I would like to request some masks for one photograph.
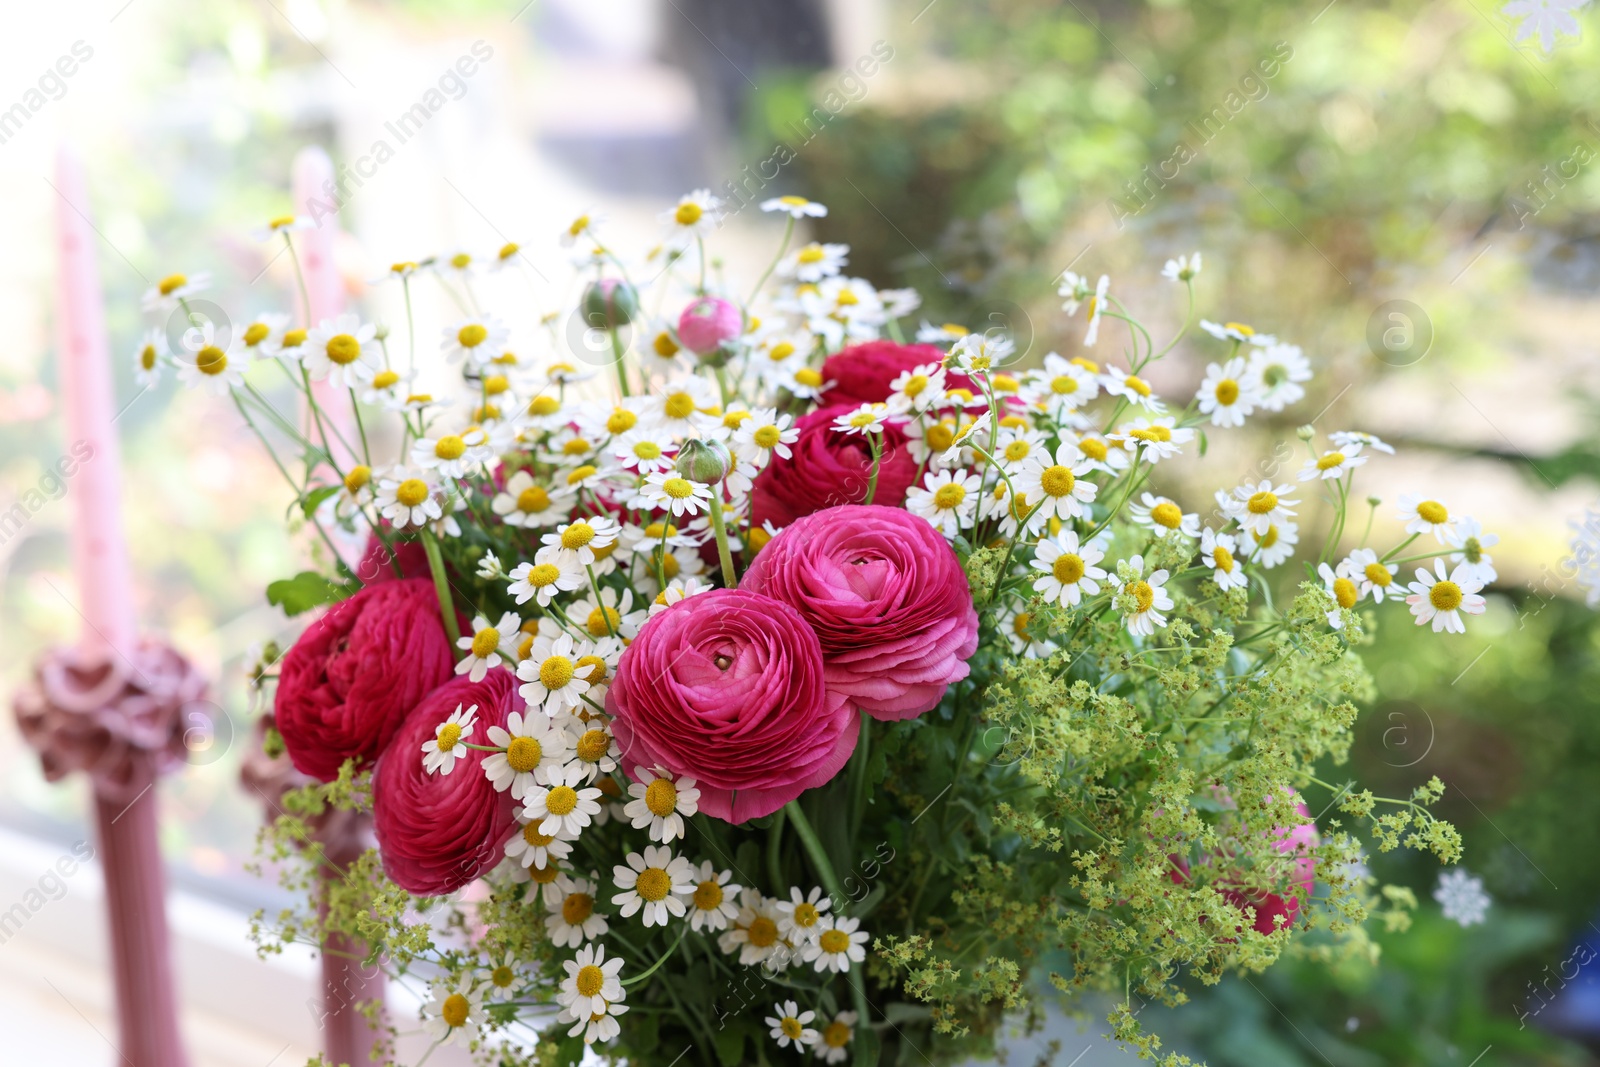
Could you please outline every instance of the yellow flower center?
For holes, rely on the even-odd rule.
[[[459,724],[452,722],[446,722],[439,730],[436,737],[436,746],[439,752],[450,752],[460,740],[463,731]]]
[[[516,503],[517,510],[526,514],[534,514],[542,511],[550,505],[550,498],[548,492],[542,487],[534,485],[527,488],[519,493]]]
[[[951,510],[959,506],[966,497],[966,490],[961,484],[951,483],[939,488],[935,493],[933,498],[936,507],[942,510]]]
[[[1046,468],[1040,476],[1041,487],[1045,493],[1053,497],[1062,497],[1071,493],[1075,486],[1076,479],[1072,470],[1062,465],[1057,464]]]
[[[596,606],[588,615],[586,621],[586,628],[589,634],[596,638],[606,636],[614,632],[620,628],[621,618],[620,614],[616,609],[605,606]]]
[[[803,1027],[796,1018],[786,1016],[781,1021],[780,1026],[783,1033],[791,1040],[797,1040],[803,1035]]]
[[[1270,548],[1277,543],[1279,535],[1278,528],[1274,525],[1270,525],[1265,535],[1261,536],[1258,541],[1259,548]]]
[[[516,978],[510,966],[500,965],[493,969],[490,977],[491,983],[498,988],[504,989],[510,987]]]
[[[542,759],[542,745],[538,740],[528,737],[513,737],[507,747],[506,756],[508,765],[517,773],[530,773],[537,768]]]
[[[843,1048],[847,1046],[852,1035],[851,1028],[842,1022],[836,1021],[827,1026],[822,1033],[823,1043],[832,1048]]]
[[[581,215],[574,220],[569,227],[568,232],[570,236],[577,237],[590,225],[591,221],[590,217],[586,215]]]
[[[660,901],[667,896],[671,888],[671,878],[663,868],[649,867],[639,873],[636,883],[636,891],[640,897],[647,901]]]
[[[571,682],[575,673],[575,665],[572,660],[562,656],[551,656],[541,664],[539,672],[540,681],[547,689],[554,690],[561,689]]]
[[[584,893],[572,893],[567,896],[562,904],[562,914],[564,921],[571,925],[581,925],[592,915],[594,904],[592,896]]]
[[[680,351],[680,347],[665,330],[656,335],[652,343],[652,347],[656,355],[664,359],[672,358]]]
[[[583,761],[592,763],[600,760],[609,752],[610,736],[602,729],[590,729],[580,736],[576,746],[577,755]]]
[[[399,261],[391,264],[390,269],[392,273],[399,274],[403,274],[416,269],[416,263],[411,261]]]
[[[1104,441],[1093,438],[1086,438],[1078,442],[1077,446],[1080,453],[1091,459],[1104,462],[1108,454],[1108,445]]]
[[[361,353],[361,344],[354,336],[347,334],[336,334],[328,340],[325,346],[326,355],[333,362],[340,365],[347,365],[358,359]]]
[[[781,438],[781,432],[776,425],[766,425],[753,432],[752,439],[756,445],[764,449],[771,449],[779,443]]]
[[[1021,385],[1016,378],[1007,374],[994,374],[990,381],[996,393],[1015,393],[1019,391]]]
[[[560,534],[560,542],[563,548],[569,550],[577,550],[589,544],[595,537],[594,528],[586,522],[579,521],[570,525]]]
[[[529,585],[535,588],[541,588],[549,586],[558,580],[560,576],[560,570],[553,564],[544,563],[534,565],[527,574],[526,579]]]
[[[444,1001],[441,1007],[441,1018],[452,1028],[458,1028],[464,1025],[468,1018],[470,1006],[469,1002],[465,996],[459,993],[451,993]]]
[[[955,435],[954,431],[947,423],[937,423],[926,428],[924,432],[924,442],[932,451],[942,451],[950,447],[954,442]]]
[[[520,250],[520,246],[514,242],[508,242],[499,249],[498,256],[499,260],[506,260],[516,255]]]
[[[929,380],[925,375],[917,374],[909,378],[900,391],[907,397],[914,398],[921,394],[928,386]]]
[[[572,786],[560,785],[549,790],[546,799],[546,809],[551,815],[564,816],[570,814],[577,808],[578,796]]]
[[[574,985],[579,994],[586,997],[593,997],[599,995],[604,985],[604,973],[600,968],[592,965],[587,965],[579,969],[574,980]]]
[[[243,341],[247,346],[254,347],[270,335],[270,329],[266,324],[257,322],[247,327],[243,335]]]
[[[1221,405],[1226,406],[1232,405],[1238,400],[1240,393],[1240,387],[1237,381],[1233,379],[1223,379],[1216,384],[1214,391],[1215,398]]]
[[[356,465],[346,474],[343,480],[346,490],[353,494],[370,482],[371,474],[370,468],[364,465]]]
[[[285,348],[290,348],[297,347],[305,342],[307,334],[307,330],[297,328],[285,331],[282,338],[282,343]]]
[[[448,461],[458,459],[465,453],[466,447],[463,437],[456,435],[447,435],[440,438],[435,445],[434,451],[437,458]]]
[[[1380,563],[1374,562],[1364,567],[1364,573],[1368,581],[1378,587],[1385,588],[1393,582],[1393,575],[1386,566]]]
[[[1231,573],[1234,567],[1234,560],[1232,554],[1225,546],[1218,545],[1214,547],[1212,555],[1215,568],[1226,573]]]
[[[722,904],[724,897],[723,889],[717,881],[713,879],[704,881],[699,883],[694,893],[693,900],[697,909],[710,911],[717,908]]]
[[[500,395],[509,389],[509,381],[504,375],[493,375],[484,379],[483,384],[484,392],[490,396]]]
[[[1074,584],[1082,578],[1085,572],[1085,565],[1081,557],[1075,554],[1067,553],[1058,556],[1052,567],[1052,573],[1056,580],[1064,584]]]
[[[1260,515],[1268,514],[1278,507],[1279,499],[1276,494],[1270,491],[1261,491],[1253,494],[1248,498],[1247,509],[1251,514]]]
[[[461,327],[458,332],[458,341],[463,347],[474,348],[484,342],[489,334],[484,326],[475,323]]]
[[[746,932],[748,943],[757,948],[765,948],[774,944],[778,938],[778,929],[776,925],[771,919],[764,916],[757,916],[751,923]]]
[[[157,360],[157,351],[153,345],[145,345],[140,353],[139,361],[144,370],[148,371],[155,367]]]
[[[1176,529],[1181,525],[1183,517],[1181,510],[1176,504],[1169,502],[1162,502],[1151,509],[1150,514],[1151,518],[1156,524],[1171,529]]]
[[[278,230],[289,226],[293,224],[295,220],[293,216],[280,216],[271,220],[268,227],[273,230]]]
[[[1255,332],[1253,328],[1245,324],[1234,322],[1224,323],[1225,329],[1238,332],[1246,337],[1253,336]]]
[[[187,277],[179,272],[161,279],[157,287],[161,295],[168,296],[181,287],[187,285]]]
[[[840,290],[836,297],[836,305],[840,307],[853,306],[860,304],[859,297],[851,290],[847,288]]]
[[[796,926],[807,928],[815,925],[820,919],[820,914],[817,908],[809,902],[803,902],[796,905],[793,912],[793,921]]]
[[[820,373],[812,368],[803,368],[796,372],[795,377],[797,384],[809,388],[814,388],[821,385],[822,381]]]
[[[676,500],[686,499],[693,495],[693,484],[687,480],[679,477],[664,479],[662,487],[667,496]]]
[[[869,411],[860,411],[850,416],[849,421],[851,426],[858,429],[863,429],[875,425],[878,420],[876,413]]]
[[[1013,633],[1018,636],[1031,639],[1029,632],[1029,628],[1032,618],[1032,614],[1027,612],[1019,612],[1014,618],[1012,624]]]
[[[376,389],[386,389],[396,384],[400,379],[398,373],[391,370],[384,370],[375,375],[372,382],[372,386]]]
[[[1329,452],[1318,459],[1316,463],[1316,468],[1320,471],[1325,471],[1336,468],[1343,464],[1346,458],[1342,452]]]
[[[803,264],[813,264],[822,261],[825,257],[825,252],[821,245],[816,243],[810,243],[803,247],[798,254],[798,261]]]
[[[1445,506],[1436,501],[1428,500],[1418,504],[1416,510],[1417,515],[1427,523],[1436,525],[1448,522],[1448,512]]]
[[[1004,450],[1004,455],[1008,461],[1016,462],[1025,458],[1031,451],[1031,446],[1028,441],[1019,439],[1008,443]]]
[[[752,417],[748,411],[737,409],[728,411],[724,416],[722,420],[724,427],[730,430],[736,430],[741,426],[743,422]]]
[[[695,403],[693,397],[685,392],[678,392],[669,395],[665,400],[663,410],[668,417],[674,419],[685,419],[695,410]]]
[[[554,396],[542,395],[532,399],[528,406],[528,413],[535,416],[543,417],[552,415],[560,409],[560,400]]]
[[[703,215],[703,210],[698,204],[691,202],[686,202],[679,205],[674,214],[675,221],[681,226],[691,226],[699,222]]]
[[[598,684],[604,681],[607,676],[607,669],[604,661],[601,657],[594,655],[588,655],[579,658],[576,663],[576,674],[591,685]]]
[[[819,938],[819,945],[824,952],[832,954],[845,952],[849,948],[850,940],[847,934],[837,929],[830,929],[823,932]]]
[[[471,648],[472,654],[479,658],[485,658],[498,649],[500,641],[500,635],[497,629],[489,627],[477,632],[473,638]]]
[[[544,885],[553,883],[560,875],[560,869],[552,862],[549,866],[538,864],[533,865],[528,868],[531,881],[537,884]]]
[[[458,270],[463,270],[469,266],[471,262],[471,256],[465,253],[457,253],[450,258],[450,264]]]
[[[809,201],[803,197],[791,195],[786,195],[779,198],[781,204],[792,207],[803,207],[809,204]]]
[[[568,474],[567,481],[569,486],[575,486],[597,473],[598,468],[591,464],[585,464],[577,467]]]
[[[1436,610],[1443,612],[1452,611],[1458,608],[1463,600],[1463,594],[1459,585],[1451,581],[1442,580],[1435,583],[1431,588],[1429,594],[1429,601]]]
[[[522,833],[525,842],[531,846],[538,847],[547,847],[556,840],[556,835],[547,835],[539,831],[539,822],[531,822],[523,826]]]
[[[406,479],[399,484],[396,489],[396,500],[405,507],[412,508],[419,506],[429,498],[429,488],[426,482],[420,479]]]
[[[769,359],[774,362],[781,362],[794,354],[796,350],[794,345],[787,341],[780,341],[771,346],[768,352]]]
[[[619,408],[613,411],[607,418],[606,427],[607,431],[613,435],[624,433],[635,426],[637,422],[637,415],[630,410]]]
[[[677,789],[673,783],[664,778],[656,778],[647,787],[644,799],[648,810],[656,816],[664,817],[673,813],[676,809]]]
[[[214,376],[222,373],[226,370],[228,363],[226,355],[221,348],[211,345],[207,345],[199,350],[196,356],[195,364],[197,369],[208,376]]]
[[[1144,613],[1152,607],[1155,595],[1152,586],[1146,581],[1140,580],[1134,582],[1128,587],[1128,591],[1134,598],[1136,605],[1136,613]]]
[[[1333,583],[1333,593],[1340,608],[1349,609],[1355,605],[1358,599],[1358,590],[1354,583],[1347,578],[1337,577]]]
[[[1124,383],[1127,387],[1143,397],[1149,397],[1151,394],[1151,387],[1141,378],[1130,374],[1124,379]]]
[[[676,577],[680,570],[680,564],[675,555],[669,552],[663,555],[661,561],[661,569],[663,574],[669,581]]]

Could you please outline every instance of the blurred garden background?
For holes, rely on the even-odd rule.
[[[1422,905],[1407,935],[1377,931],[1381,961],[1332,971],[1289,958],[1265,974],[1194,989],[1192,1006],[1151,1015],[1171,1046],[1218,1066],[1567,1064],[1600,1058],[1600,622],[1574,575],[1571,525],[1600,499],[1600,11],[1576,9],[1577,34],[1553,31],[1553,51],[1485,0],[1271,3],[1255,0],[408,0],[95,0],[12,9],[0,41],[0,233],[0,320],[0,512],[22,498],[70,445],[61,426],[51,311],[55,147],[70,142],[87,162],[117,369],[127,530],[146,629],[167,633],[214,679],[223,712],[191,767],[161,785],[164,845],[177,889],[229,915],[276,905],[270,884],[246,872],[261,811],[236,783],[252,715],[244,673],[252,648],[298,631],[262,594],[266,583],[301,570],[307,546],[282,534],[288,493],[228,408],[167,381],[143,391],[132,376],[143,289],[171,271],[211,271],[213,305],[238,317],[290,306],[293,276],[250,231],[288,210],[290,159],[310,143],[352,168],[429,89],[447,99],[421,130],[341,198],[338,259],[350,299],[381,323],[404,316],[393,292],[368,287],[393,260],[521,242],[532,266],[496,281],[495,301],[535,346],[540,318],[569,297],[561,229],[583,211],[609,216],[611,233],[652,240],[655,212],[693,187],[801,193],[830,206],[812,236],[851,245],[850,274],[920,289],[929,321],[1008,330],[1031,362],[1079,344],[1054,292],[1063,271],[1112,276],[1113,292],[1162,334],[1185,312],[1159,271],[1165,258],[1201,250],[1204,305],[1302,346],[1319,372],[1309,398],[1237,445],[1241,474],[1306,422],[1378,433],[1401,453],[1368,469],[1385,517],[1401,493],[1425,484],[1500,536],[1490,610],[1457,640],[1424,640],[1392,615],[1371,648],[1381,695],[1364,713],[1350,767],[1325,772],[1402,792],[1437,774],[1467,843],[1464,864],[1494,899],[1484,923],[1459,927],[1431,899],[1439,868],[1419,856],[1372,855],[1380,879],[1410,886]],[[73,516],[70,482],[0,541],[0,694],[8,699],[38,651],[78,633],[66,532]],[[85,784],[47,785],[7,717],[0,724],[0,826],[21,840],[58,848],[85,835]],[[1013,1062],[1033,1062],[1057,1040],[1060,1064],[1111,1062],[1108,1050],[1061,1021],[1019,1041]],[[219,1029],[202,1041],[201,1062],[262,1064],[278,1043]],[[728,223],[732,257],[762,263],[782,225],[741,211]],[[1154,384],[1182,390],[1200,377],[1209,350],[1187,343]],[[424,336],[452,313],[425,300],[417,309]],[[0,945],[0,989],[16,981],[16,946]],[[62,54],[80,59],[71,77],[40,81]],[[467,53],[482,59],[471,77],[440,80]],[[85,1030],[85,1063],[110,1053]],[[41,1001],[36,1009],[75,1028],[72,1015]]]

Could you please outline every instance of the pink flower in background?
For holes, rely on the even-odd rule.
[[[386,873],[397,884],[413,894],[433,896],[456,891],[494,867],[502,857],[504,843],[517,828],[511,794],[498,792],[481,767],[489,752],[468,748],[449,773],[429,773],[424,767],[422,744],[434,738],[436,728],[458,708],[477,707],[475,736],[481,738],[488,727],[505,725],[509,713],[524,709],[513,673],[497,666],[475,684],[463,675],[438,687],[410,711],[375,771],[373,781],[374,826]]]
[[[1313,888],[1316,864],[1312,851],[1319,842],[1315,822],[1303,801],[1293,789],[1287,791],[1294,799],[1294,813],[1298,817],[1292,826],[1276,826],[1261,834],[1283,858],[1282,862],[1261,867],[1247,875],[1239,869],[1235,858],[1239,845],[1227,845],[1202,859],[1200,866],[1218,871],[1211,882],[1230,903],[1241,910],[1249,906],[1255,910],[1254,929],[1265,935],[1294,925],[1302,898],[1309,898]],[[1185,884],[1191,877],[1191,865],[1183,858],[1175,854],[1168,857],[1172,865],[1169,877],[1174,884]],[[1251,833],[1236,815],[1227,815],[1234,838]],[[1226,806],[1233,807],[1233,800],[1226,790],[1217,789],[1214,796]],[[1264,879],[1274,882],[1270,887],[1260,884]]]
[[[432,689],[452,676],[453,658],[440,616],[438,596],[430,579],[409,578],[372,584],[330,608],[305,631],[284,657],[275,700],[275,721],[296,770],[324,781],[333,781],[346,758],[369,763],[381,754],[407,713]]]
[[[886,401],[891,391],[891,382],[901,373],[928,364],[941,364],[946,353],[937,346],[926,344],[901,344],[890,341],[871,341],[845,348],[825,360],[820,372],[823,381],[835,383],[821,396],[824,405],[854,405]],[[971,381],[965,375],[951,374],[945,382],[949,388],[973,388]]]
[[[978,642],[978,618],[961,563],[943,537],[929,523],[897,507],[847,505],[816,512],[793,523],[763,548],[744,577],[743,588],[781,600],[800,611],[821,640],[826,685],[878,719],[895,720],[917,716],[937,706],[948,685],[966,677]]]
[[[737,338],[743,330],[743,320],[740,308],[728,301],[714,297],[701,297],[687,306],[681,315],[678,324],[678,337],[683,346],[702,356],[712,353],[724,342]]]
[[[649,620],[623,655],[606,701],[625,765],[655,766],[697,779],[700,811],[734,824],[770,814],[806,790],[828,782],[847,763],[858,736],[856,717],[845,695],[828,691],[824,683],[823,654],[816,636],[795,608],[750,591],[717,589],[678,602]]]

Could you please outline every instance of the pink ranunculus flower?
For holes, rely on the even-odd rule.
[[[798,420],[799,440],[792,445],[790,458],[774,458],[758,475],[750,492],[751,525],[759,526],[768,521],[780,528],[800,517],[834,505],[864,501],[870,486],[873,462],[871,448],[862,435],[844,433],[833,426],[836,417],[854,410],[852,405],[821,407]],[[902,505],[920,467],[908,446],[904,424],[896,419],[885,426],[873,503],[894,506]]]
[[[877,340],[846,347],[825,360],[820,372],[823,381],[833,383],[821,396],[822,405],[855,405],[885,401],[891,392],[890,383],[900,374],[928,364],[942,364],[945,353],[939,347],[927,344],[903,344],[886,340]],[[967,376],[952,372],[946,379],[949,388],[977,389]]]
[[[824,675],[827,686],[879,720],[900,720],[920,715],[936,706],[949,685],[969,675],[967,661],[977,649],[979,623],[965,574],[953,550],[930,524],[902,509],[875,505],[844,505],[813,513],[791,524],[761,550],[743,579],[742,587],[778,599],[798,609],[818,635],[823,651]]]
[[[423,743],[434,738],[438,727],[458,708],[477,707],[473,729],[462,740],[487,746],[489,726],[504,726],[510,712],[524,710],[516,677],[504,667],[495,667],[475,684],[466,676],[456,677],[437,688],[411,710],[375,769],[373,780],[374,827],[386,874],[398,885],[416,895],[435,896],[453,892],[491,870],[503,856],[503,845],[517,827],[511,792],[498,793],[481,766],[491,752],[467,748],[448,773],[428,773],[424,766]]]
[[[379,757],[406,715],[424,695],[451,676],[454,659],[441,618],[437,592],[429,578],[404,578],[370,584],[348,599],[333,605],[306,630],[283,658],[274,706],[275,722],[296,770],[325,782],[335,779],[346,757],[365,764]]]
[[[743,589],[717,589],[680,601],[649,620],[623,654],[606,701],[625,766],[656,766],[697,779],[700,811],[735,824],[772,813],[808,789],[827,783],[847,763],[859,736],[855,713],[846,697],[825,687],[822,646],[799,612],[783,603]]]
[[[1241,913],[1247,906],[1254,910],[1253,929],[1265,935],[1294,925],[1302,900],[1310,897],[1314,884],[1316,861],[1313,851],[1320,842],[1315,821],[1297,790],[1285,789],[1293,802],[1294,824],[1280,825],[1259,833],[1282,858],[1276,862],[1248,874],[1239,868],[1237,838],[1252,833],[1239,814],[1229,812],[1222,825],[1224,845],[1201,859],[1201,866],[1211,869],[1214,887]],[[1191,875],[1190,864],[1181,857],[1172,855],[1169,877],[1176,885],[1186,883]],[[1235,803],[1227,791],[1219,788],[1213,795],[1229,808]],[[1263,886],[1263,877],[1272,884]]]
[[[679,339],[684,346],[699,355],[707,355],[717,350],[723,343],[739,336],[743,328],[742,316],[738,307],[727,300],[706,296],[697,299],[687,306],[681,315],[678,324]]]

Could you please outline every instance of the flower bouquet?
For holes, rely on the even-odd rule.
[[[287,652],[267,651],[255,677],[272,698],[262,744],[302,775],[262,843],[305,905],[256,922],[262,951],[341,938],[417,993],[431,1042],[465,1044],[489,1063],[572,1064],[592,1053],[633,1063],[944,1063],[994,1052],[1008,1025],[1028,1025],[1054,997],[1072,1012],[1107,1003],[1115,1036],[1151,1059],[1186,1064],[1137,1023],[1137,1004],[1183,1002],[1185,984],[1263,970],[1288,950],[1326,960],[1377,955],[1365,924],[1404,927],[1415,899],[1367,873],[1364,844],[1460,857],[1457,831],[1431,814],[1441,783],[1389,800],[1318,773],[1343,761],[1368,680],[1358,652],[1381,608],[1452,633],[1483,606],[1493,538],[1430,496],[1362,516],[1355,478],[1394,450],[1371,434],[1306,427],[1241,480],[1206,463],[1207,436],[1293,407],[1313,369],[1301,349],[1240,324],[1200,321],[1191,343],[1209,365],[1191,399],[1163,400],[1150,384],[1193,323],[1199,254],[1170,261],[1163,272],[1189,307],[1181,330],[1161,347],[1101,279],[1063,276],[1064,313],[1082,320],[1080,356],[1023,357],[1004,334],[911,322],[919,297],[846,275],[846,246],[799,242],[798,227],[824,207],[790,196],[760,205],[786,218],[781,244],[764,274],[736,285],[710,253],[724,205],[700,191],[664,213],[662,244],[628,260],[591,215],[570,225],[576,301],[517,342],[485,301],[521,301],[522,250],[395,263],[384,279],[413,299],[448,299],[459,314],[437,343],[350,315],[318,323],[265,313],[228,340],[172,357],[154,340],[139,351],[140,370],[217,388],[277,458],[320,566],[268,588],[274,604],[319,613]],[[319,896],[307,831],[334,813],[370,813],[376,841]],[[151,306],[185,306],[195,283],[175,275],[150,293]],[[293,251],[297,220],[278,219],[269,232]],[[299,417],[276,408],[267,387],[299,396]]]

